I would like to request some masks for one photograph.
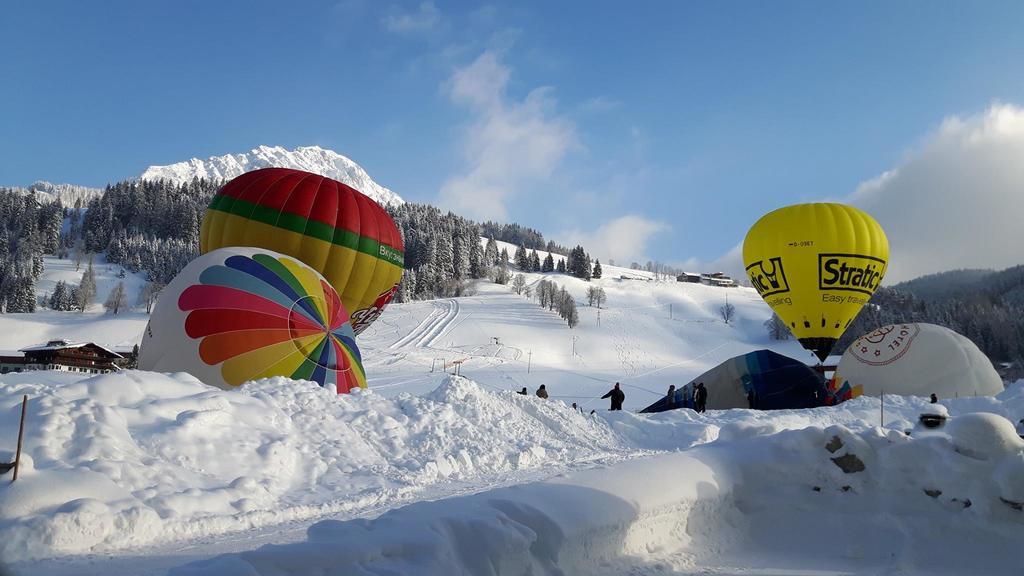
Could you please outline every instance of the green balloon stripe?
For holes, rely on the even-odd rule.
[[[376,240],[339,227],[335,228],[329,225],[294,214],[280,211],[269,207],[254,204],[250,202],[224,195],[217,195],[213,200],[209,209],[253,220],[354,250],[383,260],[400,267],[404,264],[404,252],[395,248],[384,244]]]

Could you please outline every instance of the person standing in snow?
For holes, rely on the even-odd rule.
[[[937,395],[934,393],[933,392],[930,396],[930,401],[932,404],[936,404],[938,401]]]
[[[528,392],[526,387],[523,387],[522,390],[517,392],[517,394],[524,395],[528,395]]]
[[[616,382],[613,389],[601,397],[601,399],[610,398],[610,404],[611,402],[610,410],[614,411],[618,410],[622,411],[622,406],[625,396],[624,392],[620,389],[620,384]]]
[[[697,384],[696,399],[696,410],[699,414],[705,412],[706,408],[706,404],[708,393],[706,388],[702,382]]]
[[[670,410],[675,408],[675,396],[676,392],[675,385],[670,385],[667,393],[666,400],[666,409]]]
[[[536,393],[536,395],[541,398],[546,399],[548,398],[548,393],[546,389],[546,385],[541,384]]]

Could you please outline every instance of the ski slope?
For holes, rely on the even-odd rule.
[[[564,287],[576,299],[581,323],[571,330],[556,313],[540,307],[535,300],[517,294],[508,286],[478,281],[474,296],[393,305],[359,337],[371,388],[385,394],[396,391],[424,393],[436,387],[436,372],[460,360],[460,372],[491,390],[518,390],[525,386],[532,393],[543,383],[552,397],[591,408],[607,407],[599,398],[619,381],[626,392],[625,409],[641,409],[664,395],[670,385],[682,385],[727,359],[762,347],[809,361],[814,358],[795,341],[770,341],[763,324],[772,314],[753,289],[716,287],[665,280],[655,281],[653,273],[606,266],[603,278],[588,282],[562,274],[524,274],[531,289],[544,277]],[[600,310],[586,305],[586,292],[590,285],[604,288],[608,301]],[[736,307],[735,318],[727,325],[718,311],[727,302]]]

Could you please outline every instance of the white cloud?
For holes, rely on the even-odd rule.
[[[555,113],[555,101],[549,88],[535,88],[521,101],[514,100],[506,93],[511,72],[494,51],[486,51],[468,66],[456,70],[443,88],[454,103],[468,107],[473,118],[462,134],[461,145],[467,166],[461,173],[448,179],[442,186],[438,201],[444,207],[473,218],[501,220],[507,218],[507,204],[517,193],[536,181],[549,177],[570,150],[579,145],[575,127],[571,122]]]
[[[387,30],[397,33],[418,33],[433,30],[441,23],[441,14],[433,2],[425,1],[420,4],[418,11],[406,13],[395,13],[384,18],[383,23]]]
[[[560,243],[571,246],[578,244],[583,246],[593,258],[604,259],[606,264],[610,258],[619,265],[628,266],[630,262],[636,261],[641,263],[647,260],[646,249],[651,238],[658,233],[669,229],[668,225],[636,215],[626,215],[610,221],[591,231],[573,230],[567,231],[559,235]]]
[[[896,168],[860,185],[849,201],[874,216],[885,230],[890,244],[890,266],[885,283],[892,283],[935,272],[959,268],[1003,268],[1024,263],[1024,109],[1011,105],[994,105],[982,114],[968,118],[950,117]]]

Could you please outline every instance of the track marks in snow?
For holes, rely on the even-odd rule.
[[[460,311],[460,304],[454,299],[433,301],[434,310],[414,329],[404,337],[389,346],[389,349],[396,349],[410,347],[422,348],[431,346],[458,318]]]

